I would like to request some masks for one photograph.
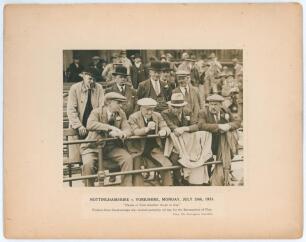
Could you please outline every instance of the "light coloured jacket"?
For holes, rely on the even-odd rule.
[[[131,114],[129,118],[129,123],[131,127],[133,134],[133,135],[140,136],[144,136],[148,135],[144,132],[145,124],[141,111]],[[134,140],[127,142],[128,147],[128,151],[132,154],[133,158],[142,154],[145,148],[146,139],[136,139],[138,140]],[[160,113],[154,112],[152,114],[152,118],[156,125],[155,135],[156,133],[157,135],[160,130],[165,130],[167,134],[171,134],[171,131],[167,125],[167,124],[163,118]],[[158,145],[162,148],[162,144],[160,138],[156,138],[156,141]]]
[[[89,133],[85,140],[94,140],[101,139],[107,137],[108,137],[108,131],[110,130],[110,126],[108,122],[107,108],[104,106],[93,110],[90,115],[87,122],[87,130],[89,130]],[[121,108],[117,115],[116,114],[116,119],[114,125],[114,126],[120,129],[126,133],[128,137],[132,135],[132,133],[131,128],[128,122],[125,114],[123,110]],[[98,147],[97,149],[96,143],[85,143],[81,145],[81,154],[83,155],[88,153],[97,152],[98,152]]]
[[[82,126],[82,120],[84,113],[88,96],[88,91],[86,87],[85,86],[83,81],[81,81],[71,86],[69,93],[67,107],[67,113],[69,121],[69,126],[74,129],[76,129]],[[96,83],[94,88],[92,88],[91,97],[91,101],[93,109],[103,106],[104,102],[104,91],[102,85]]]

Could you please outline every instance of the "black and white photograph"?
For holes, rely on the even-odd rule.
[[[136,50],[63,50],[63,125],[64,131],[63,170],[65,186],[212,186],[240,186],[244,184],[243,159],[243,50]]]

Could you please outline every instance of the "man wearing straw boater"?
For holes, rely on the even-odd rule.
[[[197,116],[196,118],[190,109],[184,108],[187,104],[182,93],[173,93],[171,99],[172,100],[168,102],[169,108],[161,113],[168,126],[173,133],[177,136],[181,136],[185,132],[194,132],[198,130],[198,126],[196,125],[197,121]],[[180,170],[174,170],[173,175],[174,173],[174,185],[182,185],[182,179]],[[178,153],[172,152],[170,158],[174,165],[180,164],[177,162],[179,157]]]

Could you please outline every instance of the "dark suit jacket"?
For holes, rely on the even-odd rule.
[[[197,119],[200,109],[200,97],[199,93],[197,89],[191,85],[189,85],[189,94],[184,96],[185,101],[188,103],[185,107],[191,110],[191,111]],[[181,89],[178,87],[174,89],[172,93],[182,93]]]
[[[83,70],[83,66],[79,64],[78,68],[74,63],[71,63],[67,70],[68,74],[68,81],[71,82],[77,82],[82,80],[82,79],[79,75],[82,71]]]
[[[136,90],[132,87],[128,85],[125,85],[125,91],[121,93],[116,83],[115,83],[106,89],[106,93],[111,92],[116,92],[121,94],[127,98],[127,101],[122,104],[122,108],[128,119],[130,115],[136,111],[137,95],[137,94]]]
[[[190,132],[194,132],[198,130],[197,120],[196,118],[190,110],[188,109],[183,108],[182,116],[181,121],[173,111],[170,107],[169,109],[165,110],[161,113],[162,116],[166,122],[168,126],[171,130],[172,131],[177,128],[180,127],[188,126],[190,128]],[[187,118],[188,116],[189,118],[189,119]]]
[[[141,82],[139,85],[137,94],[138,98],[139,99],[147,97],[150,98],[155,98],[151,96],[150,97],[150,92],[153,87],[149,78],[148,80]],[[169,101],[171,97],[171,89],[168,85],[168,84],[162,81],[160,81],[160,90],[161,92],[164,96],[167,102],[168,101]]]
[[[146,80],[146,70],[143,64],[142,63],[138,69],[135,65],[132,66],[131,71],[131,76],[132,84],[135,90],[136,89],[137,89],[139,85],[139,83],[145,80]]]
[[[221,134],[218,127],[218,124],[224,124],[228,123],[231,126],[230,131],[232,131],[239,128],[241,124],[241,120],[234,120],[231,114],[231,113],[224,109],[221,109],[220,114],[220,119],[217,124],[212,113],[209,112],[208,107],[207,107],[200,111],[199,115],[199,119],[198,126],[199,130],[207,131],[212,133],[212,151],[214,155],[217,155],[217,152],[220,141],[220,136]]]

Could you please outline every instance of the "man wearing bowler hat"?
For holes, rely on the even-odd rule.
[[[172,72],[171,66],[169,62],[162,62],[161,77],[160,79],[165,83],[167,83],[169,87],[173,90],[176,86],[175,79],[175,77],[171,75],[171,70]]]
[[[106,93],[111,92],[116,92],[121,94],[126,97],[127,101],[122,103],[122,108],[128,118],[134,111],[136,107],[137,94],[136,90],[132,87],[131,83],[127,79],[128,76],[126,67],[125,67],[121,65],[117,65],[113,74],[115,83],[113,83],[110,87],[106,89]]]
[[[91,68],[87,68],[82,71],[80,75],[83,80],[77,83],[72,85],[69,91],[67,106],[67,114],[69,121],[69,127],[78,131],[78,136],[69,136],[69,141],[85,138],[88,132],[86,128],[87,122],[92,109],[97,108],[102,106],[104,102],[104,91],[101,85],[95,82]],[[76,162],[80,161],[81,157],[80,156],[79,145],[69,145],[69,160],[72,162]]]
[[[197,117],[192,113],[190,109],[184,108],[187,104],[182,93],[174,93],[171,97],[171,101],[168,102],[169,108],[161,113],[168,126],[173,133],[177,136],[181,136],[185,132],[195,132],[198,130],[197,121]],[[182,180],[180,170],[174,170],[174,185],[182,185]],[[179,158],[178,154],[172,152],[170,159],[174,165],[180,164],[177,162]]]
[[[232,137],[233,133],[231,132],[239,128],[241,124],[241,120],[235,120],[230,112],[222,107],[223,97],[217,94],[213,94],[207,98],[208,106],[199,113],[199,119],[198,126],[199,130],[207,131],[212,133],[212,152],[214,156],[215,154],[217,160],[221,160],[224,164],[216,164],[213,171],[211,170],[212,166],[208,164],[208,172],[210,176],[210,181],[211,185],[223,186],[224,185],[229,185],[229,178],[231,166],[231,161],[232,157],[236,154],[237,150],[237,145]]]
[[[147,98],[151,98],[157,101],[157,105],[155,109],[158,113],[168,108],[167,101],[170,100],[171,94],[171,89],[168,84],[160,80],[160,77],[162,69],[162,63],[157,61],[154,62],[152,62],[150,67],[149,72],[150,77],[149,80],[144,81],[139,84],[137,95],[138,95],[138,99]]]
[[[131,115],[129,119],[129,122],[134,135],[139,136],[144,136],[152,134],[155,134],[162,138],[168,136],[171,132],[166,123],[162,117],[161,114],[153,111],[158,103],[154,99],[150,98],[144,98],[137,101],[141,110]],[[165,157],[162,151],[162,144],[160,138],[152,138],[148,139],[133,140],[132,142],[129,142],[128,150],[134,158],[134,169],[140,169],[142,165],[144,165],[149,168],[160,166],[167,167],[172,165],[169,159]],[[162,186],[168,186],[172,185],[172,180],[170,170],[166,171],[161,171],[160,173],[162,177]],[[143,186],[144,184],[143,178],[141,174],[136,174],[134,177],[134,186]]]
[[[114,92],[110,92],[105,95],[105,106],[97,108],[92,111],[87,124],[87,128],[90,132],[85,140],[94,140],[111,137],[118,138],[118,140],[106,142],[105,146],[103,148],[103,158],[119,164],[121,168],[121,171],[129,171],[133,170],[133,159],[127,151],[122,140],[132,135],[131,129],[124,112],[121,108],[121,103],[126,102],[126,98],[121,94]],[[86,176],[95,174],[97,172],[98,154],[98,149],[96,143],[85,143],[81,145],[81,151],[83,163],[82,171],[82,175]],[[121,185],[124,186],[132,186],[132,175],[123,175]],[[94,186],[94,179],[88,179],[84,181],[86,186]]]

